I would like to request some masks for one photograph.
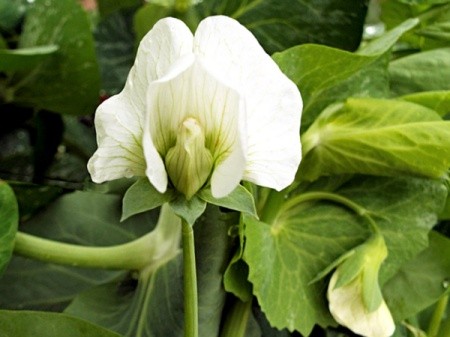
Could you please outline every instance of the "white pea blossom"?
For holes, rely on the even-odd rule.
[[[147,176],[152,185],[161,193],[165,192],[169,184],[189,198],[209,183],[214,197],[224,197],[236,188],[242,179],[264,186],[280,190],[288,186],[293,180],[301,159],[301,148],[299,135],[302,101],[297,86],[283,74],[270,56],[266,54],[253,35],[235,20],[224,16],[215,16],[202,20],[194,36],[182,21],[172,18],[165,18],[156,23],[140,43],[135,61],[123,90],[100,105],[96,113],[95,124],[97,132],[98,149],[88,163],[88,168],[94,182],[99,183],[123,177]]]
[[[395,324],[391,314],[382,296],[378,281],[378,274],[381,263],[387,257],[387,250],[383,239],[381,235],[375,235],[370,239],[356,249],[354,254],[350,255],[341,265],[339,265],[330,280],[327,293],[330,311],[335,320],[340,324],[347,327],[355,333],[367,337],[389,337],[395,332]]]

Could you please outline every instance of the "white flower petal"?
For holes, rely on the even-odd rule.
[[[149,118],[146,124],[155,147],[160,154],[164,157],[168,150],[175,145],[177,134],[181,124],[188,118],[194,118],[202,128],[205,135],[205,145],[210,151],[216,164],[211,181],[214,196],[224,196],[233,190],[242,178],[245,166],[245,137],[241,138],[245,128],[245,116],[240,95],[232,88],[227,86],[214,76],[201,60],[187,57],[175,65],[167,76],[151,84],[148,99]]]
[[[129,74],[123,91],[119,94],[112,97],[98,107],[95,122],[97,134],[98,149],[88,163],[88,168],[94,182],[98,183],[123,177],[144,176],[146,165],[152,165],[147,171],[155,172],[148,175],[155,176],[156,188],[161,191],[165,190],[162,174],[165,169],[159,156],[145,141],[147,164],[145,160],[142,145],[143,129],[146,112],[146,98],[149,84],[165,74],[176,60],[192,52],[193,36],[185,24],[176,19],[168,18],[159,21],[140,43],[135,62]]]
[[[299,134],[302,104],[302,100],[296,85],[283,74],[273,60],[267,55],[254,36],[244,27],[235,20],[222,16],[206,18],[200,24],[195,34],[194,41],[194,53],[200,56],[223,82],[238,90],[245,100],[247,114],[248,136],[247,140],[248,144],[247,162],[244,179],[279,190],[289,185],[293,180],[301,159],[301,147]]]
[[[99,183],[124,177],[143,176],[145,169],[145,162],[142,151],[141,139],[138,132],[134,131],[140,126],[135,125],[136,121],[121,112],[134,109],[126,93],[122,92],[121,94],[111,97],[98,107],[96,114],[95,121],[97,136],[98,148],[88,163],[88,169],[94,182]]]
[[[394,333],[395,325],[391,314],[386,304],[383,300],[380,306],[373,312],[368,312],[363,303],[362,296],[362,282],[359,276],[348,284],[335,289],[334,287],[338,278],[338,274],[336,271],[331,277],[327,293],[329,304],[329,308],[332,315],[339,324],[347,327],[357,334],[367,337],[389,337]]]

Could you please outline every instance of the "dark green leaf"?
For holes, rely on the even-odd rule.
[[[132,24],[133,12],[127,11],[120,11],[109,16],[100,21],[96,29],[94,34],[96,42],[96,47],[102,80],[101,89],[105,91],[106,95],[114,95],[121,91],[124,86],[127,76],[134,62],[135,54],[135,38],[132,29]]]
[[[120,335],[82,320],[63,314],[40,312],[14,311],[0,311],[0,336],[5,337],[59,337],[63,336],[68,337],[120,337]]]
[[[154,209],[169,201],[173,198],[173,194],[169,191],[164,194],[162,194],[156,190],[146,177],[137,180],[126,192],[124,196],[122,210],[122,221],[133,215]]]
[[[324,291],[327,285],[324,281],[310,284],[314,277],[339,257],[359,244],[369,236],[369,225],[365,220],[338,204],[325,202],[301,204],[278,215],[273,224],[266,224],[246,216],[246,245],[243,257],[249,266],[249,279],[253,284],[254,293],[272,326],[300,331],[304,335],[308,335],[315,324],[323,326],[333,324],[325,299]],[[446,190],[441,183],[422,179],[357,178],[335,192],[359,204],[372,213],[385,239],[390,254],[382,267],[380,278],[381,283],[393,275],[405,261],[408,261],[427,246],[428,231],[436,223],[437,215],[446,197]]]
[[[450,130],[449,123],[441,120],[437,113],[425,107],[407,102],[392,100],[360,99],[348,99],[345,104],[332,106],[325,110],[302,137],[303,151],[304,158],[297,175],[299,179],[312,180],[324,175],[357,173],[374,175],[393,176],[404,174],[427,176],[436,178],[443,177],[450,166]]]
[[[203,17],[218,14],[228,15],[236,19],[249,28],[269,54],[303,43],[318,43],[348,50],[354,50],[359,46],[367,7],[365,1],[353,0],[342,1],[326,0],[313,0],[307,1],[297,0],[293,2],[272,0],[252,0],[248,1],[222,0],[206,0],[199,3],[198,10]]]
[[[205,189],[201,190],[198,194],[199,198],[209,203],[219,206],[256,216],[256,210],[254,200],[252,195],[246,188],[239,184],[230,194],[225,197],[217,199],[212,196],[210,188]]]
[[[12,50],[6,49],[0,49],[0,71],[14,71],[18,70],[31,69],[37,66],[44,60],[58,51],[58,46],[54,45],[50,45],[48,46],[44,46],[25,48]]]
[[[16,195],[19,206],[20,217],[22,221],[26,220],[37,211],[46,206],[55,199],[63,192],[61,188],[53,186],[46,186],[27,183],[13,182],[9,183],[13,190]]]
[[[142,2],[139,0],[119,0],[121,1],[115,0],[98,0],[97,3],[98,3],[99,11],[102,16],[106,16],[110,14],[119,10],[137,6]]]
[[[109,246],[131,241],[147,233],[155,227],[157,212],[141,214],[121,223],[121,196],[115,195],[106,195],[90,192],[76,192],[60,197],[46,209],[25,223],[22,230],[31,234],[60,241],[90,246]],[[11,309],[61,309],[79,292],[100,284],[114,280],[123,275],[123,272],[93,270],[48,264],[21,258],[14,258],[0,282],[0,307]]]
[[[13,30],[20,21],[24,14],[26,10],[26,0],[0,0],[0,29],[8,31]]]
[[[183,336],[182,263],[180,254],[174,259],[154,269],[142,271],[137,280],[137,287],[129,286],[134,283],[130,280],[120,284],[111,284],[99,287],[78,296],[67,310],[68,313],[81,317],[103,326],[107,327],[128,337],[145,337],[162,336],[179,337]],[[229,216],[219,212],[216,207],[208,207],[205,216],[201,217],[194,228],[196,251],[199,298],[200,337],[206,337],[217,336],[225,297],[225,293],[222,286],[222,275],[228,257],[229,245],[227,237]]]
[[[0,275],[2,275],[11,258],[14,247],[14,240],[18,225],[19,218],[17,202],[13,191],[6,182],[0,180]]]
[[[446,292],[448,292],[448,283],[450,279],[450,239],[449,239],[433,231],[430,236],[430,242],[429,247],[412,260],[402,266],[392,279],[387,282],[384,288],[384,293],[386,301],[394,318],[397,322],[412,316],[421,311],[435,302]]]
[[[29,72],[21,72],[15,76],[12,84],[13,98],[15,102],[35,108],[70,114],[81,115],[92,113],[98,103],[99,81],[99,75],[89,22],[86,14],[76,0],[35,0],[33,4],[28,11],[20,41],[20,48],[30,48],[39,46],[54,45],[60,46],[58,52],[53,55]]]
[[[410,93],[427,91],[450,90],[450,48],[443,48],[419,53],[394,60],[390,63],[389,68],[391,90],[394,95],[405,95]]]

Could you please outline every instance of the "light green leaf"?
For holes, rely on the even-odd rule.
[[[326,326],[334,323],[330,316],[324,294],[327,285],[324,281],[310,284],[312,279],[340,256],[365,241],[370,234],[366,221],[345,208],[333,203],[325,202],[305,203],[278,216],[274,224],[267,224],[245,216],[246,228],[246,246],[243,257],[249,266],[249,280],[253,283],[254,294],[270,322],[274,327],[300,331],[304,335],[308,335],[315,324]],[[423,179],[404,179],[361,177],[354,179],[335,192],[344,196],[361,205],[373,214],[388,247],[389,255],[382,267],[380,278],[381,283],[392,276],[404,262],[412,258],[427,246],[427,235],[429,230],[436,222],[436,214],[441,208],[446,196],[446,190],[441,183]]]
[[[306,129],[326,106],[349,97],[387,97],[389,92],[387,68],[389,57],[389,51],[401,35],[417,24],[416,20],[407,20],[378,39],[368,44],[356,54],[349,53],[339,50],[317,45],[305,45],[292,48],[280,53],[273,54],[273,58],[288,77],[296,83],[302,95],[304,106],[302,116],[302,129]]]
[[[412,19],[409,19],[392,29],[382,35],[378,38],[366,44],[356,52],[361,55],[377,55],[382,54],[388,51],[398,40],[404,33],[410,30],[416,26],[420,21],[416,18]]]
[[[433,110],[440,114],[441,116],[445,116],[446,114],[450,113],[450,90],[448,91],[429,91],[416,93],[403,96],[399,97],[401,99],[407,101],[424,106]]]
[[[169,191],[164,194],[162,194],[153,187],[146,177],[144,178],[139,178],[126,192],[123,199],[122,214],[121,222],[133,215],[154,209],[169,201],[173,198],[173,194]]]
[[[393,95],[405,95],[410,93],[427,91],[450,90],[450,48],[442,48],[415,54],[394,60],[389,64],[390,84]]]
[[[0,180],[0,276],[2,275],[11,258],[13,252],[15,235],[17,231],[19,219],[18,206],[14,193],[7,183]]]
[[[348,50],[355,50],[360,43],[367,6],[364,2],[356,0],[339,1],[329,0],[290,1],[264,0],[237,1],[232,0],[203,0],[196,8],[202,17],[221,14],[233,17],[249,28],[269,54],[303,43],[318,43]]]
[[[13,98],[15,102],[38,109],[44,109],[60,113],[80,115],[88,114],[93,112],[98,103],[99,87],[99,74],[90,26],[86,13],[80,6],[78,1],[74,0],[61,1],[57,0],[35,0],[33,4],[28,11],[20,39],[20,48],[30,48],[39,46],[58,45],[60,50],[29,72],[21,72],[14,77],[12,83]]]
[[[98,287],[84,293],[77,297],[68,308],[66,312],[88,320],[118,332],[128,337],[150,337],[159,336],[182,337],[183,333],[182,259],[180,254],[174,259],[152,270],[143,270],[137,280],[130,278]],[[229,254],[228,230],[230,219],[229,215],[219,212],[217,207],[211,206],[206,211],[205,216],[200,218],[194,229],[195,236],[199,298],[199,307],[200,337],[206,337],[217,336],[225,298],[225,293],[222,286],[222,273]]]
[[[18,336],[23,337],[111,337],[120,337],[120,335],[94,325],[83,320],[59,313],[38,312],[16,311],[0,311],[0,332],[2,337]]]
[[[450,239],[433,231],[430,235],[430,242],[429,247],[412,260],[402,266],[398,272],[385,284],[383,291],[387,303],[394,318],[398,321],[408,318],[423,310],[434,303],[446,292],[448,292],[448,281],[450,278]]]
[[[380,56],[371,56],[359,55],[323,46],[313,45],[301,45],[273,55],[275,61],[281,69],[298,87],[302,95],[304,105],[302,115],[302,129],[306,129],[316,118],[325,107],[337,101],[343,100],[349,97],[384,97],[388,96],[387,58]]]
[[[13,50],[5,49],[0,49],[0,71],[13,71],[27,69],[31,69],[35,67],[44,60],[51,55],[58,51],[58,46],[54,45],[47,46],[43,46],[17,49]]]
[[[186,200],[185,196],[180,194],[170,201],[170,205],[176,215],[177,215],[183,219],[192,226],[193,226],[197,219],[202,215],[206,208],[207,203],[195,195],[190,200]]]
[[[121,223],[121,196],[115,195],[107,195],[90,192],[75,192],[60,197],[42,212],[24,223],[23,230],[31,234],[60,241],[90,246],[110,246],[131,241],[147,233],[153,229],[157,221],[157,212],[149,212],[134,217]],[[64,308],[67,304],[77,293],[106,282],[110,282],[124,275],[124,272],[94,270],[48,264],[18,257],[14,257],[0,281],[0,307],[10,309],[24,309],[52,310]]]
[[[335,105],[326,109],[302,137],[303,151],[304,158],[297,174],[299,179],[314,180],[324,175],[357,173],[374,175],[393,176],[406,174],[438,178],[444,176],[450,166],[450,126],[449,122],[442,121],[437,113],[422,106],[407,102],[392,100],[362,99],[349,99],[342,105]]]
[[[212,196],[210,188],[206,188],[201,190],[198,194],[199,198],[211,204],[223,207],[252,215],[257,217],[255,203],[252,195],[246,188],[239,184],[230,194],[225,197],[217,199]]]

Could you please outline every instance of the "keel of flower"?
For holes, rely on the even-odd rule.
[[[180,127],[175,146],[168,150],[165,160],[167,171],[170,178],[176,189],[184,194],[188,200],[205,184],[213,166],[213,159],[211,153],[205,146],[205,136],[201,127],[197,121],[193,118],[189,118],[184,121]]]

